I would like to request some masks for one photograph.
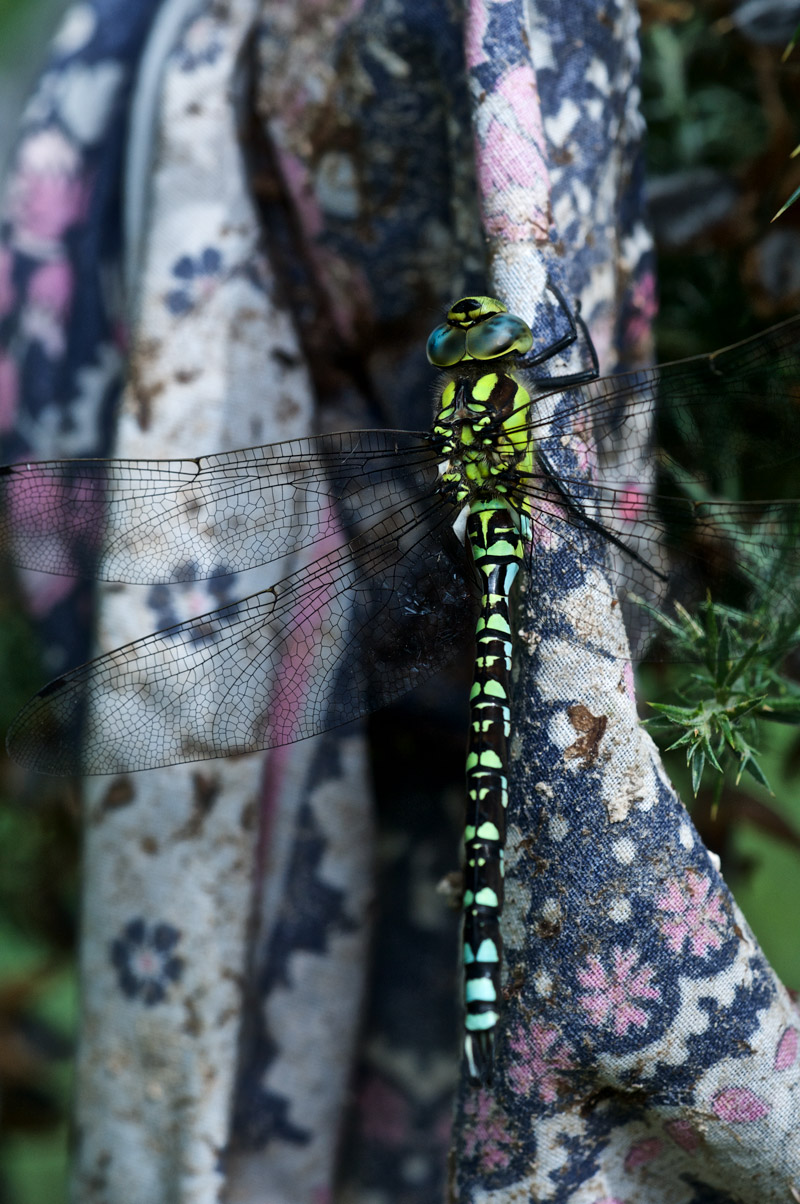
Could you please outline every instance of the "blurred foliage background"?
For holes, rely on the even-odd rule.
[[[709,350],[743,339],[800,310],[800,205],[791,206],[773,225],[771,220],[800,184],[800,159],[790,157],[800,141],[800,50],[781,60],[799,19],[796,4],[770,0],[692,4],[681,0],[641,0],[643,63],[643,107],[648,126],[648,185],[651,219],[657,243],[660,307],[655,328],[660,362]],[[715,806],[715,784],[708,774],[694,804],[682,753],[668,754],[664,760],[708,847],[720,856],[724,875],[776,971],[790,988],[800,988],[800,943],[794,918],[800,908],[800,799],[798,789],[800,749],[796,728],[762,724],[759,732],[762,760],[774,797],[744,776],[737,788],[727,781]],[[672,678],[649,680],[649,701],[671,701]],[[775,481],[774,496],[798,496],[800,485],[790,464],[786,482]],[[787,675],[797,679],[800,661],[786,665]]]
[[[660,311],[657,326],[659,360],[667,360],[729,344],[776,322],[800,309],[800,201],[771,226],[771,219],[800,184],[800,160],[790,156],[800,139],[800,49],[781,62],[797,18],[797,5],[773,0],[692,4],[687,0],[639,0],[643,24],[643,103],[649,129],[648,164],[651,213],[659,250]],[[75,944],[79,838],[76,802],[67,786],[50,781],[33,803],[20,802],[13,765],[2,764],[0,774],[0,1204],[62,1204],[66,1199],[67,1120],[76,1008]],[[800,911],[800,799],[797,788],[800,745],[795,729],[774,726],[763,735],[764,764],[775,796],[744,779],[737,788],[727,782],[716,806],[712,785],[701,788],[692,812],[708,846],[720,856],[725,875],[770,960],[789,987],[800,987],[800,943],[794,918]],[[5,160],[19,108],[39,66],[61,4],[58,0],[0,0],[0,155]],[[31,638],[11,584],[0,593],[0,731],[41,680]],[[668,766],[685,800],[692,795],[682,757],[675,754]],[[655,678],[649,698],[672,687]]]
[[[3,752],[0,767],[0,1204],[64,1204],[67,1198],[68,1121],[77,1001],[75,956],[79,841],[77,800],[65,784],[51,780],[35,800],[21,798],[15,767],[7,762]],[[4,168],[14,140],[20,112],[39,71],[66,0],[0,0],[0,165]],[[12,579],[2,565],[3,586],[0,593],[0,732],[4,732],[18,707],[42,682],[33,636]]]

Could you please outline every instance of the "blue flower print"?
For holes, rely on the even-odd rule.
[[[204,65],[212,65],[219,57],[223,50],[223,45],[218,33],[217,23],[207,16],[202,16],[193,22],[186,31],[181,43],[174,51],[172,57],[183,72],[188,73]]]
[[[122,993],[131,999],[139,999],[145,1006],[152,1007],[166,1000],[170,984],[179,981],[183,970],[184,961],[172,952],[181,938],[179,930],[164,922],[149,925],[140,917],[132,920],[124,927],[122,934],[111,942],[110,959],[117,972],[117,978]]]
[[[179,282],[179,286],[167,292],[165,302],[168,311],[176,317],[192,311],[200,301],[210,293],[220,274],[222,263],[221,253],[216,248],[206,247],[197,256],[183,255],[172,265],[171,274]]]
[[[197,566],[190,561],[178,567],[176,575],[182,579],[179,583],[172,585],[159,584],[152,587],[147,596],[147,603],[153,611],[157,630],[171,627],[222,607],[222,619],[230,621],[239,613],[239,602],[231,600],[232,588],[236,580],[236,574],[227,572],[227,566],[221,564],[213,578],[199,580]],[[210,622],[199,624],[183,635],[191,644],[204,645],[215,642],[219,635],[220,624]]]

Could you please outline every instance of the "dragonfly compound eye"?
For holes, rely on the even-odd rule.
[[[489,297],[469,297],[457,302],[447,314],[447,322],[434,330],[427,341],[427,357],[433,365],[442,368],[450,367],[465,359],[482,361],[491,360],[510,353],[524,354],[533,346],[533,337],[529,326],[521,319],[509,313],[501,302]]]
[[[464,358],[466,351],[466,338],[464,330],[447,324],[443,324],[436,328],[429,337],[426,349],[427,357],[430,363],[439,368],[446,368],[454,365]]]
[[[478,360],[489,360],[511,353],[525,354],[533,345],[532,332],[527,324],[517,316],[507,313],[499,313],[480,322],[466,332],[466,349],[469,357]]]

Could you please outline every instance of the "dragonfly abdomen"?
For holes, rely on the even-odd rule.
[[[508,741],[510,730],[511,633],[508,595],[524,558],[524,546],[519,521],[505,503],[498,501],[473,503],[467,522],[467,536],[481,581],[481,608],[477,626],[475,673],[470,698],[470,731],[467,760],[467,821],[465,829],[464,960],[465,986],[465,1052],[472,1081],[486,1082],[491,1074],[494,1031],[499,1018],[501,993],[502,945],[499,924],[504,898],[504,850],[508,793]]]

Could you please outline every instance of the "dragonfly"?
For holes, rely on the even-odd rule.
[[[800,429],[800,316],[721,351],[622,375],[601,377],[589,330],[552,281],[547,284],[566,331],[536,351],[531,326],[491,296],[457,300],[427,340],[427,358],[442,375],[430,430],[352,430],[190,459],[144,461],[105,459],[19,463],[0,468],[0,547],[20,567],[153,586],[217,579],[233,589],[237,574],[300,554],[307,562],[270,586],[97,657],[50,682],[19,712],[6,741],[13,759],[44,774],[115,774],[250,752],[291,743],[354,720],[400,697],[446,664],[473,637],[475,652],[467,745],[463,899],[464,1057],[471,1082],[490,1083],[502,1003],[503,856],[509,793],[508,743],[511,724],[512,594],[522,569],[544,584],[557,579],[557,555],[566,549],[587,581],[600,560],[621,595],[647,584],[663,600],[683,572],[671,567],[669,545],[679,535],[689,561],[715,562],[713,551],[758,556],[766,543],[786,542],[797,529],[800,501],[758,501],[749,494],[798,454]],[[582,345],[587,366],[575,372],[553,370]],[[710,444],[717,453],[711,475],[705,451]]]

